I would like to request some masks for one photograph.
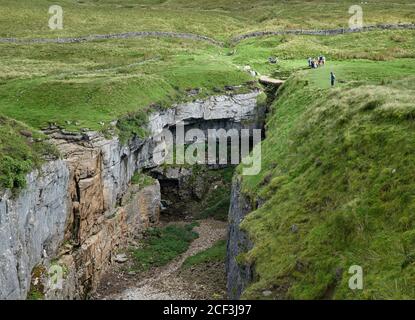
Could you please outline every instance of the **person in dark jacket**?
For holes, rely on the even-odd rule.
[[[334,73],[332,72],[330,72],[330,76],[331,86],[334,86],[335,85],[336,77]]]

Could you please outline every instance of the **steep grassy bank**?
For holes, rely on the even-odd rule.
[[[337,299],[352,298],[360,299],[415,298],[413,286],[415,268],[414,207],[415,132],[413,96],[415,92],[414,80],[407,68],[394,66],[396,62],[355,64],[351,63],[336,65],[343,81],[339,88],[327,89],[326,69],[305,71],[291,77],[280,91],[267,125],[267,137],[263,144],[263,161],[261,175],[244,178],[244,191],[253,199],[263,199],[265,204],[248,216],[242,224],[254,242],[254,248],[242,258],[255,264],[256,278],[244,294],[244,298],[264,298],[262,292],[269,289],[272,293],[268,298],[285,298],[304,299],[333,298]],[[362,265],[364,274],[364,290],[351,291],[348,286],[350,265]]]

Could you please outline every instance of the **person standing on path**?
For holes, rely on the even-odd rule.
[[[331,86],[333,87],[335,85],[336,77],[334,73],[332,72],[330,72],[330,76]]]

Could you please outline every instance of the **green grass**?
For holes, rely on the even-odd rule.
[[[153,30],[187,32],[204,34],[221,39],[228,39],[229,35],[234,35],[261,29],[270,30],[285,28],[331,28],[347,26],[350,16],[348,12],[349,7],[357,3],[352,0],[337,1],[319,0],[304,1],[260,0],[253,1],[245,0],[233,0],[229,1],[219,0],[197,0],[193,1],[183,0],[160,1],[138,0],[85,0],[81,1],[67,0],[58,1],[64,10],[64,29],[53,31],[48,28],[48,8],[52,3],[47,0],[39,0],[35,2],[28,0],[15,1],[11,0],[3,0],[0,7],[3,19],[0,24],[0,37],[57,37],[143,30]],[[391,2],[384,0],[377,0],[366,4],[362,4],[365,20],[367,24],[386,22],[415,22],[414,6],[412,0],[403,0]]]
[[[100,42],[92,44],[28,46],[4,46],[7,65],[3,67],[2,78],[0,82],[0,113],[24,122],[35,128],[44,128],[53,123],[70,130],[78,130],[85,128],[100,130],[110,123],[130,113],[145,112],[152,106],[169,106],[175,102],[187,100],[186,90],[193,88],[201,88],[200,98],[216,91],[224,91],[224,85],[238,85],[250,80],[249,76],[236,68],[224,57],[210,55],[212,47],[204,44],[194,45],[191,41],[169,40],[133,40],[125,42]],[[37,54],[33,56],[32,50],[37,50]]]
[[[151,177],[141,172],[139,172],[137,171],[133,176],[131,179],[131,183],[135,185],[139,185],[141,187],[145,187],[154,184],[155,181],[156,180]]]
[[[230,186],[221,186],[209,193],[208,198],[206,201],[206,207],[201,213],[196,216],[197,219],[213,218],[217,220],[226,221],[228,217],[229,208],[230,204]]]
[[[134,259],[134,270],[139,272],[146,271],[153,267],[163,266],[187,250],[191,242],[198,237],[198,234],[192,230],[195,226],[195,224],[189,224],[184,226],[176,225],[169,225],[163,228],[153,228],[146,231],[146,233],[142,248],[136,249],[132,249],[131,252]]]
[[[32,280],[30,284],[30,288],[26,298],[28,300],[44,300],[45,298],[45,289],[44,285],[45,277],[47,273],[47,271],[43,265],[38,265],[33,268],[32,273]]]
[[[196,219],[204,219],[211,218],[222,221],[227,221],[230,203],[230,197],[231,185],[233,174],[235,169],[234,165],[230,167],[218,170],[204,170],[204,174],[206,175],[206,179],[209,179],[212,183],[216,184],[216,188],[212,188],[208,193],[205,198],[202,202],[203,209],[198,213],[195,216]],[[194,175],[200,174],[196,169]]]
[[[306,57],[325,54],[330,61],[352,59],[389,60],[396,58],[415,58],[413,30],[325,37],[284,36],[245,40],[231,50],[196,41],[171,39],[138,39],[99,41],[87,43],[63,44],[34,44],[28,45],[0,44],[3,62],[0,67],[0,114],[19,120],[37,130],[53,123],[72,131],[83,129],[107,131],[113,121],[119,119],[128,119],[119,126],[121,138],[126,140],[133,134],[142,135],[142,113],[146,114],[156,106],[168,106],[175,102],[196,98],[186,96],[186,89],[202,88],[199,98],[222,92],[225,85],[238,85],[252,79],[238,67],[248,64],[260,72],[284,78],[294,70],[304,68]],[[79,2],[64,0],[61,4],[65,10],[65,30],[56,32],[48,31],[45,16],[50,3],[44,0],[34,2],[24,1],[3,1],[0,7],[4,17],[0,25],[4,36],[66,36],[75,34],[102,33],[124,31],[158,29],[172,31],[192,31],[222,38],[231,34],[258,28],[295,26],[297,21],[301,21],[303,27],[309,23],[311,27],[321,27],[337,21],[340,13],[346,13],[352,1],[339,4],[321,0],[288,4],[284,1],[259,1],[255,4],[245,0],[236,2],[198,1],[189,3],[184,1],[88,1]],[[366,14],[367,21],[410,22],[412,4],[408,1],[401,1],[393,6],[386,1],[377,1],[370,4]],[[266,63],[268,56],[278,56],[282,62],[276,67]],[[188,19],[196,19],[198,23],[190,23]],[[331,13],[322,15],[326,11]]]
[[[32,130],[23,124],[2,116],[0,116],[0,190],[9,189],[16,191],[26,186],[26,174],[30,172],[32,168],[39,168],[45,157],[51,158],[59,156],[57,150],[45,140],[45,136],[37,132]]]
[[[384,31],[328,37],[306,36],[283,36],[248,39],[231,47],[228,42],[233,36],[257,30],[333,28],[348,26],[348,7],[357,3],[352,0],[340,1],[226,0],[108,0],[58,1],[64,9],[64,30],[50,31],[47,24],[50,0],[3,0],[0,5],[0,37],[59,37],[150,30],[189,32],[206,35],[225,42],[225,48],[198,41],[154,38],[100,41],[70,44],[0,44],[0,188],[19,189],[25,186],[25,175],[32,169],[40,166],[45,156],[56,155],[56,150],[46,143],[44,136],[37,131],[51,124],[73,131],[85,129],[116,133],[124,143],[133,135],[146,136],[144,126],[149,112],[178,102],[222,93],[225,85],[239,85],[253,79],[241,69],[247,64],[261,73],[290,79],[278,94],[278,101],[273,105],[267,124],[267,137],[262,146],[262,171],[258,176],[244,177],[244,193],[266,201],[265,205],[250,215],[243,224],[256,244],[245,257],[255,264],[257,277],[244,296],[258,298],[264,289],[273,291],[273,297],[306,298],[325,298],[334,286],[333,298],[414,298],[413,282],[415,249],[414,226],[414,107],[415,31]],[[195,235],[190,227],[171,226],[150,231],[141,250],[133,250],[137,269],[146,270],[154,265],[163,265],[185,250]],[[412,0],[389,1],[377,0],[363,4],[365,23],[415,23],[414,4]],[[226,217],[229,198],[221,186],[208,197],[204,216]],[[347,288],[347,268],[352,264],[362,264],[365,274],[363,291],[353,292]],[[321,55],[327,56],[328,66],[317,70],[306,69],[306,58]],[[336,88],[330,89],[329,71],[335,71],[338,81]],[[196,258],[201,260],[222,250],[220,245]],[[197,97],[190,97],[185,93],[192,88],[202,89]],[[277,66],[266,62],[269,56],[279,57]],[[336,280],[336,270],[342,270],[342,279]],[[298,226],[297,234],[289,231],[294,224]],[[116,129],[111,123],[119,119]],[[141,181],[136,175],[132,182]]]
[[[222,93],[225,85],[239,85],[253,79],[240,68],[248,64],[259,72],[284,78],[294,71],[304,68],[306,57],[324,53],[341,79],[342,75],[336,66],[349,59],[358,60],[363,65],[368,64],[367,60],[389,60],[414,57],[414,38],[411,30],[347,35],[335,37],[297,37],[293,36],[271,37],[243,41],[234,48],[222,48],[196,41],[171,39],[139,39],[98,41],[87,43],[65,44],[36,44],[28,45],[0,44],[3,62],[0,67],[0,114],[22,122],[36,130],[54,124],[71,131],[86,129],[118,134],[124,143],[133,135],[145,136],[144,124],[148,113],[157,108],[164,108],[177,102]],[[3,36],[65,36],[79,34],[142,30],[157,29],[173,31],[192,31],[225,39],[230,35],[253,29],[268,27],[275,23],[274,15],[285,15],[291,24],[274,24],[273,28],[295,26],[295,21],[309,19],[310,26],[323,27],[312,17],[323,9],[333,7],[325,23],[333,22],[347,6],[323,1],[289,4],[283,2],[259,1],[255,6],[249,1],[227,2],[137,1],[102,1],[98,4],[93,1],[76,2],[67,0],[61,3],[65,9],[66,28],[61,32],[48,31],[43,17],[50,2],[3,1],[0,7],[5,14],[1,23]],[[411,5],[404,1],[390,9],[388,2],[380,1],[373,4],[368,16],[376,20],[394,22],[397,15],[400,21],[409,21]],[[268,56],[279,56],[281,63],[277,66],[267,64]],[[197,97],[189,97],[185,92],[193,88],[202,89]],[[114,120],[120,120],[116,128],[112,125]],[[189,19],[197,19],[199,23],[189,23]],[[406,60],[411,72],[412,60]],[[326,76],[319,70],[321,80]]]
[[[415,265],[412,258],[415,251],[413,233],[415,217],[413,211],[415,203],[414,166],[415,137],[413,97],[415,90],[410,61],[397,61],[373,62],[354,61],[335,64],[335,69],[344,81],[334,90],[327,87],[328,80],[323,69],[303,71],[291,77],[280,91],[267,123],[267,137],[262,146],[262,172],[257,176],[243,177],[243,190],[252,198],[265,200],[265,205],[250,214],[242,224],[254,242],[254,248],[242,257],[255,265],[256,278],[244,293],[244,298],[263,298],[262,290],[271,290],[273,298],[312,299],[330,298],[341,299],[410,299],[415,297],[413,286]],[[364,290],[351,291],[348,287],[349,267],[355,264],[362,266],[364,273]],[[297,225],[298,232],[292,232],[292,225]]]
[[[182,267],[186,268],[212,262],[221,262],[225,260],[226,254],[226,240],[219,240],[211,247],[201,252],[200,252],[193,256],[188,257],[183,263]]]
[[[29,291],[29,292],[27,296],[27,300],[44,300],[44,295],[43,293],[36,290],[33,290]]]
[[[259,72],[265,74],[272,74],[277,77],[286,78],[292,71],[307,67],[307,58],[323,55],[330,61],[340,62],[354,60],[360,60],[364,62],[368,60],[375,61],[388,61],[399,58],[415,58],[415,39],[413,31],[380,31],[378,32],[355,34],[349,34],[330,37],[320,36],[297,36],[293,35],[277,36],[249,39],[237,44],[231,57],[233,62],[238,65],[249,65]],[[280,62],[278,65],[268,64],[268,57],[272,56],[279,58]]]

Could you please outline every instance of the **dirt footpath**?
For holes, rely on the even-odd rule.
[[[153,269],[148,272],[136,275],[121,271],[119,266],[115,266],[113,270],[104,277],[102,284],[94,298],[106,300],[150,300],[207,299],[224,298],[225,292],[225,276],[224,263],[210,263],[186,269],[181,268],[182,264],[187,258],[196,254],[209,248],[216,242],[226,237],[226,233],[227,223],[213,220],[201,220],[199,226],[193,229],[199,234],[199,238],[193,241],[188,250],[165,266]]]

